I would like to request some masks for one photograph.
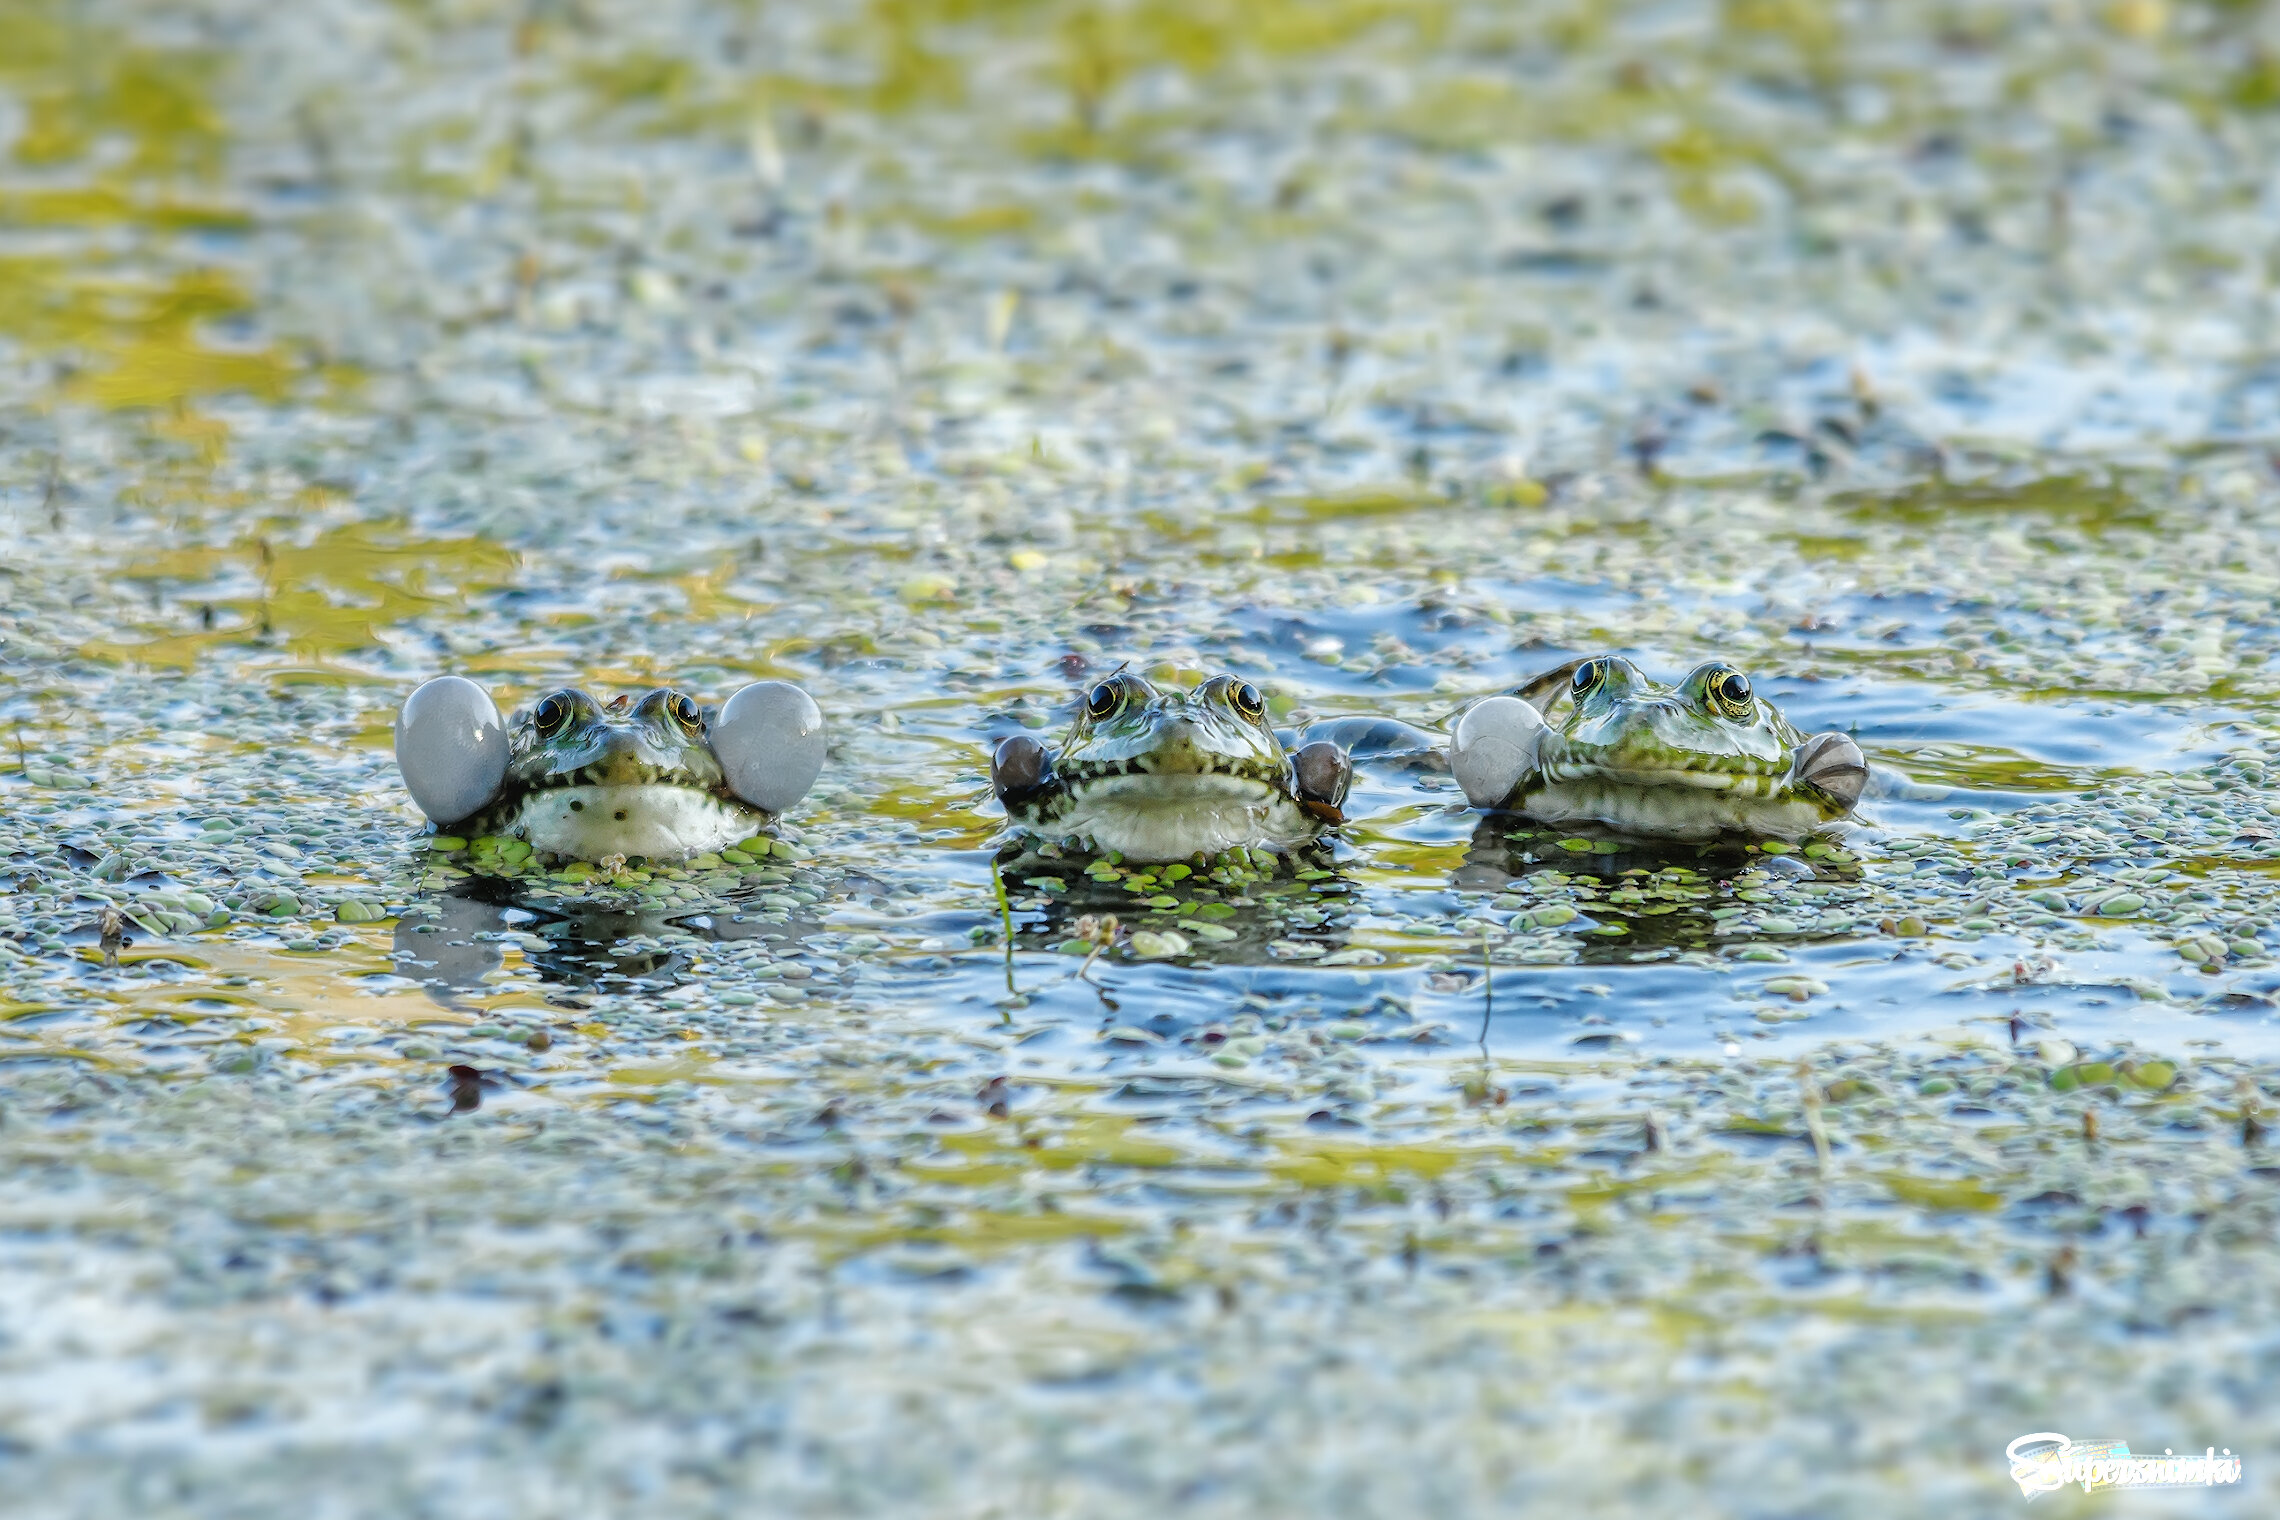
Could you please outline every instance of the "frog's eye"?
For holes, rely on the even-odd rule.
[[[1752,691],[1748,678],[1738,671],[1727,669],[1714,674],[1707,683],[1708,692],[1720,710],[1729,716],[1739,718],[1747,716],[1752,704]]]
[[[1104,718],[1113,713],[1118,705],[1120,693],[1117,683],[1113,681],[1105,681],[1093,687],[1088,693],[1085,702],[1087,714],[1096,719]]]
[[[697,731],[701,723],[701,716],[696,704],[686,694],[674,693],[668,704],[668,711],[675,721],[691,732]]]
[[[1599,659],[1591,659],[1583,662],[1575,668],[1572,678],[1572,693],[1579,697],[1592,689],[1599,681],[1604,671],[1606,661]]]
[[[570,705],[561,695],[553,695],[544,699],[535,710],[534,722],[538,732],[542,737],[551,737],[563,727],[570,714]]]
[[[1229,696],[1236,713],[1248,720],[1256,720],[1263,716],[1265,708],[1262,695],[1255,686],[1247,682],[1237,682],[1230,688]]]

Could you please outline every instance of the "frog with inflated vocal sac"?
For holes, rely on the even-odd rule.
[[[1862,753],[1851,737],[1834,731],[1807,735],[1790,724],[1738,669],[1717,660],[1699,666],[1674,688],[1649,679],[1629,660],[1609,653],[1569,662],[1506,694],[1478,701],[1457,717],[1450,747],[1451,768],[1474,806],[1511,811],[1548,823],[1591,822],[1641,836],[1702,840],[1731,832],[1795,839],[1852,815],[1870,776]]]
[[[430,679],[410,695],[400,713],[394,742],[399,767],[417,805],[441,831],[520,838],[541,854],[593,862],[627,859],[677,860],[725,847],[759,833],[808,792],[821,768],[826,740],[821,712],[803,690],[779,680],[748,684],[715,709],[669,687],[604,703],[578,688],[557,689],[503,722],[487,691],[461,676]]]
[[[1091,686],[1069,731],[1055,751],[1025,734],[1001,741],[992,760],[992,785],[1017,830],[1048,840],[1068,839],[1139,862],[1168,862],[1243,847],[1287,851],[1315,839],[1325,827],[1343,821],[1341,808],[1352,779],[1352,759],[1338,744],[1319,740],[1288,751],[1268,721],[1264,698],[1255,685],[1232,675],[1215,676],[1191,691],[1159,688],[1138,674],[1120,671]]]

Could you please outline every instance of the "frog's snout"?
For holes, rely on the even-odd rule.
[[[461,676],[439,676],[424,683],[407,698],[400,711],[394,738],[395,753],[404,782],[423,814],[440,826],[455,823],[478,812],[498,794],[508,763],[508,741],[498,710],[490,695],[478,684]]]
[[[1472,806],[1491,811],[1502,808],[1525,777],[1538,768],[1539,747],[1548,726],[1538,709],[1526,700],[1500,695],[1478,701],[1461,715],[1453,731],[1450,753],[1451,769]]]
[[[1153,731],[1151,747],[1154,755],[1165,758],[1182,756],[1199,757],[1209,753],[1209,748],[1203,727],[1183,710],[1165,710],[1154,714]]]

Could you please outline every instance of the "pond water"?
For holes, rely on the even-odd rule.
[[[2053,1496],[2064,1513],[2252,1512],[2278,1483],[2280,1140],[2280,384],[2271,255],[2280,35],[2263,9],[2224,3],[1466,5],[1455,0],[577,4],[0,3],[0,841],[0,1459],[36,1513],[1506,1514],[1993,1515],[2021,1502],[2002,1451],[2030,1430],[2246,1457],[2238,1489]],[[1602,649],[1666,678],[1722,657],[1803,728],[1853,732],[1880,778],[1854,826],[1797,848],[1653,846],[1472,812],[1443,769],[1371,762],[1320,856],[1215,875],[1013,859],[986,776],[998,737],[1059,732],[1098,673],[1255,681],[1280,724],[1379,714],[1434,729],[1466,701]],[[444,670],[499,696],[797,680],[827,713],[831,759],[769,855],[593,880],[426,838],[390,757],[396,704]]]

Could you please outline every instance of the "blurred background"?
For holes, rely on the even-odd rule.
[[[234,488],[233,468],[300,471],[300,488],[449,495],[441,457],[480,427],[503,489],[613,450],[636,450],[671,498],[920,497],[932,482],[1049,469],[1070,493],[1117,499],[1349,487],[1464,493],[1545,483],[1622,458],[1675,475],[1972,473],[2039,454],[2134,459],[2272,428],[2270,163],[2280,75],[2268,6],[2210,3],[1464,5],[1453,0],[813,5],[451,4],[149,7],[10,0],[0,86],[11,495],[116,494],[129,451],[172,458],[175,490]]]

